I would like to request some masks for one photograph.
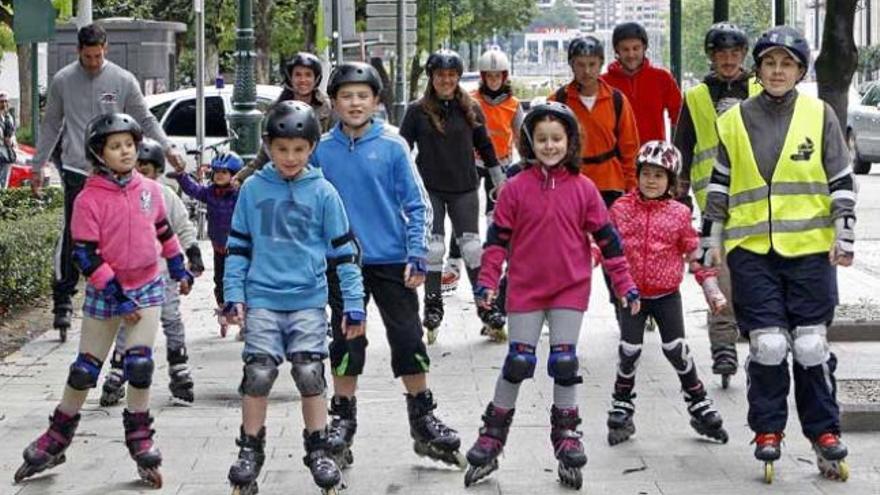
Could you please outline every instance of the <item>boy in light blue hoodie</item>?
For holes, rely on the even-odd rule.
[[[284,101],[273,106],[265,118],[264,142],[273,161],[242,186],[232,220],[224,280],[225,311],[234,325],[246,320],[243,378],[241,384],[243,422],[239,440],[240,453],[229,472],[229,480],[239,491],[251,493],[264,461],[265,422],[269,393],[284,358],[291,362],[291,373],[302,398],[302,410],[305,426],[303,434],[306,454],[303,460],[310,470],[316,484],[326,493],[333,493],[340,480],[340,473],[330,454],[325,396],[324,360],[328,356],[326,310],[328,289],[325,272],[328,264],[334,266],[340,280],[346,331],[354,335],[364,333],[364,294],[359,262],[359,254],[340,196],[320,171],[309,164],[309,158],[320,136],[320,124],[311,107],[299,101]]]
[[[400,378],[405,389],[410,430],[416,453],[448,464],[461,465],[465,462],[459,451],[460,441],[456,431],[446,426],[434,413],[437,406],[427,380],[430,361],[424,344],[416,288],[424,282],[432,214],[427,195],[406,143],[390,126],[373,117],[382,85],[378,72],[367,63],[341,63],[330,76],[328,91],[340,123],[323,136],[311,160],[339,192],[351,221],[352,229],[363,249],[363,271],[365,293],[374,299],[384,324],[391,353],[391,367],[395,378]],[[343,467],[353,461],[351,449],[357,425],[355,396],[357,381],[365,362],[366,338],[344,329],[345,283],[341,272],[328,272],[333,340],[330,350],[334,387],[330,410],[332,419],[331,435],[337,459]]]

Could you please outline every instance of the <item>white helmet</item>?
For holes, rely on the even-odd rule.
[[[478,61],[478,72],[499,71],[508,72],[510,67],[509,61],[505,53],[498,46],[493,46],[481,55]]]
[[[658,140],[653,140],[645,143],[641,148],[637,157],[636,162],[638,166],[648,164],[661,167],[674,176],[676,176],[680,173],[682,165],[682,159],[679,150],[673,145],[664,141]]]

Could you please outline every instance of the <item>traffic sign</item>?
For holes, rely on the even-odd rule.
[[[16,44],[21,44],[45,42],[54,38],[57,12],[52,5],[50,0],[14,0],[13,30]]]

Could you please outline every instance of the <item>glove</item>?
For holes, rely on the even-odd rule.
[[[495,299],[496,295],[494,290],[479,284],[474,287],[473,292],[474,298],[476,303],[480,306],[484,308],[489,308],[493,303]]]
[[[830,256],[832,263],[837,264],[841,258],[851,260],[854,255],[854,249],[855,235],[854,231],[855,221],[855,217],[843,217],[834,220],[835,232],[835,239],[831,249]]]
[[[350,310],[344,312],[345,320],[347,326],[358,326],[362,325],[366,318],[366,314],[365,311],[359,310]]]
[[[623,307],[627,307],[640,300],[640,294],[637,288],[631,288],[627,292],[622,299]]]
[[[115,277],[109,281],[103,290],[103,294],[112,300],[117,304],[120,314],[125,315],[135,313],[139,307],[138,303],[126,295],[119,281]]]
[[[702,284],[703,292],[712,314],[718,314],[726,308],[728,303],[726,298],[720,288],[717,277],[709,277],[704,280]]]
[[[714,267],[719,265],[721,260],[721,252],[723,229],[723,223],[703,219],[703,231],[700,240],[700,245],[697,252],[697,261],[705,267]]]
[[[189,262],[189,270],[195,275],[201,274],[205,269],[202,258],[200,248],[195,244],[186,250],[186,256]]]
[[[408,257],[407,264],[411,270],[409,272],[411,276],[418,275],[426,275],[427,271],[426,258],[414,257],[410,256],[412,257]]]
[[[184,255],[179,254],[167,260],[170,277],[174,280],[180,282],[186,281],[191,286],[194,284],[194,276],[186,268],[184,264]]]

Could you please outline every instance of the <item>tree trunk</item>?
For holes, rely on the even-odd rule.
[[[394,105],[393,90],[393,84],[386,70],[382,59],[378,57],[372,57],[369,62],[378,72],[383,84],[383,89],[380,95],[380,100],[385,106],[385,107],[390,116],[393,112]]]
[[[837,116],[842,128],[845,128],[847,120],[848,92],[858,61],[858,54],[854,40],[854,18],[858,0],[827,0],[821,52],[815,63],[819,97],[831,105]]]
[[[411,63],[409,81],[409,93],[408,101],[416,100],[419,96],[418,91],[419,79],[423,71],[423,67],[420,64],[420,54],[417,50],[414,54]]]
[[[320,57],[323,54],[317,54],[316,47],[317,47],[316,32],[316,28],[315,24],[316,20],[316,7],[313,6],[305,9],[303,17],[303,29],[304,51],[315,53]]]
[[[274,0],[258,0],[256,7],[255,40],[255,45],[257,57],[255,67],[255,79],[258,84],[269,84],[271,71],[270,51],[270,47],[272,32],[272,24],[271,15],[274,5]]]
[[[19,128],[30,129],[31,125],[33,112],[31,106],[32,85],[31,80],[31,63],[30,56],[31,52],[29,44],[18,44],[17,50],[19,77],[20,98],[19,102],[20,110],[20,119]],[[39,109],[35,112],[39,115]]]

